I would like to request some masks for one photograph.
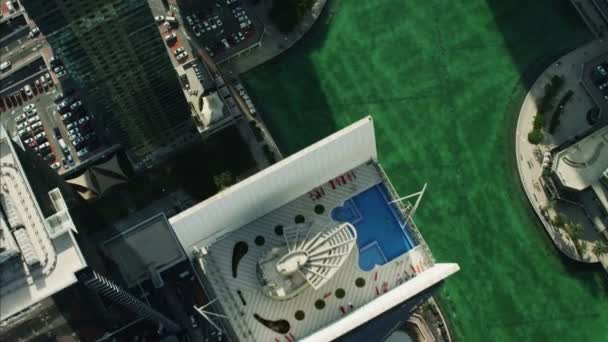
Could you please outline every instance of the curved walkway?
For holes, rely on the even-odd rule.
[[[597,257],[591,253],[579,255],[572,240],[564,230],[552,225],[550,219],[552,209],[549,208],[550,201],[544,191],[541,179],[542,171],[542,159],[544,154],[559,144],[549,136],[545,138],[542,144],[534,145],[528,142],[527,135],[532,129],[534,117],[538,111],[536,103],[536,99],[542,95],[544,86],[549,82],[551,76],[558,74],[566,74],[566,82],[562,90],[574,85],[580,85],[580,74],[582,70],[582,64],[605,49],[605,43],[596,40],[567,54],[554,63],[542,73],[532,86],[525,98],[519,114],[515,135],[516,145],[515,149],[518,169],[523,188],[535,212],[557,248],[568,257],[580,262],[595,263],[599,261]]]
[[[251,51],[222,64],[221,68],[227,70],[235,75],[241,74],[276,57],[291,47],[303,37],[310,29],[320,16],[327,0],[316,0],[311,10],[291,33],[287,34],[282,33],[272,25],[268,15],[268,11],[263,1],[258,5],[254,7],[257,16],[261,19],[265,26],[265,31],[261,46]]]

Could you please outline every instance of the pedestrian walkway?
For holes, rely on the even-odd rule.
[[[582,262],[595,263],[599,261],[597,256],[591,252],[592,248],[587,248],[585,253],[581,256],[577,251],[574,242],[564,230],[554,226],[550,221],[557,213],[555,207],[545,191],[545,185],[542,178],[543,168],[542,164],[544,155],[572,136],[566,136],[557,132],[552,136],[546,136],[543,142],[538,145],[533,145],[528,141],[527,136],[532,129],[534,118],[538,111],[536,102],[544,92],[544,88],[552,76],[559,75],[564,77],[565,82],[562,92],[571,89],[577,93],[575,104],[575,114],[579,114],[583,109],[593,105],[593,101],[586,103],[588,95],[580,83],[583,64],[599,55],[606,53],[608,46],[602,40],[596,40],[573,51],[561,58],[544,71],[532,86],[525,98],[520,111],[516,131],[516,155],[519,172],[523,187],[532,206],[557,248],[570,258]],[[584,232],[580,241],[584,241],[591,246],[601,238],[589,220],[583,220]],[[585,115],[576,115],[578,123],[575,118],[568,119],[565,113],[568,122],[569,134],[576,134],[586,129]]]

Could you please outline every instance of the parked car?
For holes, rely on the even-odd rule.
[[[48,82],[49,86],[52,86],[53,84],[53,82],[52,78],[48,72],[44,75],[46,81]]]
[[[50,67],[54,69],[61,65],[62,63],[58,58],[54,57],[52,57],[49,61],[49,63]]]
[[[82,149],[77,151],[77,155],[80,157],[81,157],[87,154],[88,152],[89,151],[85,148]]]
[[[177,35],[175,33],[171,33],[167,35],[166,34],[164,38],[167,43],[170,44],[174,43],[177,39]]]
[[[40,33],[40,31],[38,27],[35,27],[31,29],[28,35],[31,38],[33,38],[39,35]]]
[[[176,59],[181,62],[185,60],[186,59],[188,55],[187,52],[183,52],[178,55],[177,55]]]
[[[82,103],[79,99],[78,101],[76,101],[70,105],[70,107],[73,111],[74,110],[83,104]]]
[[[174,55],[177,56],[182,53],[185,52],[185,48],[184,47],[180,47],[174,50],[173,51]]]
[[[78,121],[79,124],[82,124],[90,120],[90,117],[89,116],[85,116],[80,119]]]
[[[53,153],[51,152],[47,154],[42,158],[46,161],[48,161],[55,160],[55,157]]]
[[[36,140],[37,139],[39,139],[43,137],[46,137],[46,132],[41,132],[35,135]]]
[[[33,123],[40,121],[40,119],[38,115],[36,115],[32,117],[27,120],[30,124]]]
[[[155,16],[154,18],[157,24],[159,24],[163,22],[164,22],[165,18],[164,16]]]
[[[28,124],[27,122],[23,122],[21,123],[16,125],[17,130],[20,130],[25,128],[29,125]]]
[[[55,94],[54,101],[55,103],[59,102],[64,99],[65,96],[64,93],[60,93],[56,95]]]
[[[19,123],[23,122],[26,118],[26,115],[25,114],[21,114],[15,117],[15,122]]]
[[[29,84],[24,86],[24,90],[26,94],[29,97],[31,97],[35,94],[33,94],[31,86]]]
[[[81,144],[85,141],[86,135],[85,137],[79,138],[77,138],[74,140],[72,142],[74,146],[77,146]]]
[[[67,112],[69,104],[67,100],[63,100],[63,101],[59,103],[56,107],[57,109],[60,113],[64,113]]]
[[[66,112],[66,113],[61,115],[62,120],[64,120],[64,121],[71,117],[72,115],[72,113],[70,112]]]
[[[50,167],[55,170],[56,169],[57,169],[62,165],[58,162],[56,162],[52,164],[51,163]]]
[[[42,127],[42,122],[38,121],[31,125],[31,128],[35,129],[34,128]]]

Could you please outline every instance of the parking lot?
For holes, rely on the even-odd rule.
[[[62,89],[56,73],[45,68],[27,77],[10,88],[12,92],[3,92],[0,97],[0,111],[2,111],[2,122],[10,133],[21,141],[24,147],[29,149],[36,153],[60,174],[74,167],[80,162],[90,156],[92,151],[98,149],[99,145],[97,138],[91,127],[92,116],[88,114],[77,93],[69,89]]]
[[[246,3],[240,0],[217,0],[213,2],[204,2],[189,0],[178,1],[179,12],[171,10],[168,14],[160,4],[161,0],[150,0],[151,6],[155,16],[161,15],[165,16],[170,15],[176,17],[179,22],[179,29],[183,30],[186,34],[195,44],[195,49],[199,46],[204,49],[217,61],[221,61],[250,47],[259,42],[263,29],[263,25]]]
[[[604,101],[608,102],[608,60],[605,60],[599,64],[595,66],[591,74],[591,78],[593,82],[601,92],[603,97]]]

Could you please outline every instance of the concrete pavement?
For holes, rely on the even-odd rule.
[[[265,31],[261,46],[247,53],[232,59],[221,64],[221,69],[230,71],[236,75],[241,74],[279,55],[291,47],[307,33],[322,13],[327,0],[317,0],[311,10],[291,33],[285,35],[272,25],[268,13],[268,9],[270,5],[270,1],[262,1],[257,5],[253,6],[257,16],[265,24]]]
[[[565,82],[562,93],[568,89],[575,91],[577,100],[573,109],[573,114],[581,121],[585,121],[585,116],[580,112],[585,106],[587,93],[580,84],[582,68],[582,64],[605,52],[608,47],[605,42],[597,40],[575,50],[564,56],[554,63],[538,78],[529,91],[525,98],[520,111],[516,131],[516,154],[518,169],[524,190],[533,208],[547,232],[559,250],[569,257],[580,262],[595,263],[599,261],[597,256],[591,252],[592,247],[588,248],[583,255],[579,255],[571,238],[564,230],[552,225],[551,220],[557,215],[556,208],[545,192],[542,176],[542,158],[544,154],[557,146],[566,137],[557,133],[552,137],[545,132],[546,137],[540,145],[534,145],[528,142],[527,135],[532,129],[534,117],[538,110],[536,103],[544,92],[544,87],[553,75],[564,75]],[[578,222],[584,225],[585,232],[580,240],[591,246],[601,239],[590,221],[586,222]],[[571,126],[577,125],[572,118],[566,118]],[[580,127],[584,128],[585,123],[577,123]],[[601,259],[608,259],[606,255]]]

